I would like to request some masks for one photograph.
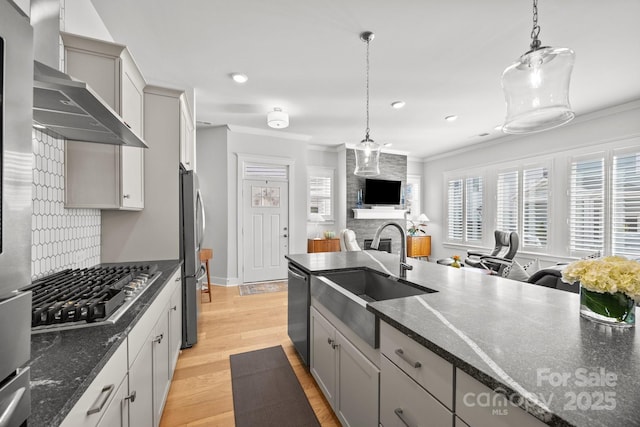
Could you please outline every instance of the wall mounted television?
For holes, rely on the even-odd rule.
[[[370,179],[365,179],[364,204],[377,205],[399,205],[401,202],[401,181],[392,180]]]

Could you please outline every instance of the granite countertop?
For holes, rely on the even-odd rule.
[[[31,426],[59,426],[65,417],[131,330],[167,283],[167,281],[181,265],[180,260],[165,260],[163,261],[144,261],[145,264],[156,264],[161,275],[136,301],[115,324],[67,330],[56,332],[37,333],[31,336],[31,359],[28,364],[30,368],[32,409],[27,423]],[[141,264],[137,263],[119,263],[120,264]]]
[[[414,269],[407,272],[407,281],[438,291],[424,295],[370,303],[367,308],[377,316],[439,355],[493,390],[504,389],[520,406],[546,423],[555,426],[640,426],[640,414],[640,328],[618,329],[594,323],[579,317],[579,295],[572,293],[477,273],[469,269],[458,269],[417,260],[408,259]],[[314,274],[348,268],[366,268],[397,275],[399,256],[375,251],[355,252],[289,255],[288,259],[306,272]]]

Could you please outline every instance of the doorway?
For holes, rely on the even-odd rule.
[[[243,264],[243,283],[287,279],[287,264],[284,256],[288,254],[289,240],[289,209],[288,182],[271,180],[245,179],[243,183],[242,199],[243,203],[243,245],[244,249]]]

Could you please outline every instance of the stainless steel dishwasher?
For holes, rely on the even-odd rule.
[[[296,349],[306,366],[309,366],[309,318],[310,296],[310,280],[309,275],[293,265],[289,262],[288,269],[288,334]]]

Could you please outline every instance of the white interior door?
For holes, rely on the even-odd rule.
[[[243,180],[243,246],[244,250],[243,279],[244,283],[251,282],[285,279],[287,275],[287,264],[284,257],[288,252],[289,229],[288,220],[288,183],[281,181],[259,180]]]

